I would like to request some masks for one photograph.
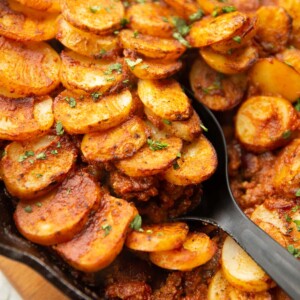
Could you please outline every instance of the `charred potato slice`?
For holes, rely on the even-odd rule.
[[[59,13],[60,11],[60,7],[59,0],[17,0],[17,1],[25,6],[41,11],[54,12]]]
[[[23,43],[10,40],[0,36],[0,59],[1,81],[1,85],[9,91],[23,96],[32,95],[43,95],[47,94],[56,88],[59,84],[59,79],[60,59],[58,55],[50,46],[45,43],[32,43],[34,42]]]
[[[54,119],[52,108],[52,99],[48,96],[32,97],[28,98],[14,99],[2,97],[0,95],[0,139],[20,141],[36,137],[45,134],[50,128],[53,125]]]
[[[101,204],[99,209],[94,216],[92,216],[88,225],[82,232],[69,242],[58,244],[55,249],[70,265],[79,270],[86,272],[95,272],[109,265],[116,257],[122,249],[130,223],[134,219],[137,214],[136,208],[124,200],[115,198],[107,194],[101,199]]]
[[[192,15],[198,12],[200,8],[199,7],[196,2],[197,1],[191,0],[165,0],[164,2],[166,3],[176,10],[177,14],[186,18],[188,18]]]
[[[76,160],[77,152],[73,144],[64,136],[62,137],[48,135],[24,142],[11,142],[5,149],[5,154],[1,161],[1,171],[2,177],[7,189],[11,195],[15,196],[23,200],[29,200],[43,195],[54,188],[56,185],[64,180],[72,168]]]
[[[132,231],[127,237],[126,241],[126,245],[129,249],[148,252],[163,251],[175,249],[180,247],[186,239],[189,229],[186,223],[176,222],[178,223],[170,223],[156,224],[143,226],[142,230],[136,231]]]
[[[120,32],[119,36],[121,44],[123,48],[131,50],[137,52],[137,53],[150,58],[170,60],[175,60],[183,54],[186,49],[179,41],[172,39],[168,39],[156,37],[140,34],[136,35],[133,30],[129,30],[125,29]]]
[[[106,131],[87,134],[84,137],[81,144],[81,150],[86,160],[93,161],[102,162],[117,159],[121,159],[125,158],[130,157],[135,153],[145,144],[147,139],[146,127],[145,123],[138,117],[136,116],[117,127],[111,129]]]
[[[134,101],[130,91],[124,90],[118,94],[108,96],[101,98],[99,93],[94,93],[90,95],[77,95],[70,91],[66,90],[57,96],[54,101],[54,115],[56,120],[61,123],[66,131],[71,134],[81,134],[104,130],[105,130],[118,125],[128,119],[134,106]]]
[[[20,201],[17,206],[16,210],[14,214],[14,219],[17,227],[21,234],[31,241],[43,245],[51,245],[68,241],[72,239],[75,235],[82,230],[86,223],[89,215],[93,208],[98,208],[101,196],[100,189],[88,173],[79,171],[66,179],[59,188],[37,199],[29,204]]]
[[[275,149],[287,143],[295,127],[297,116],[296,112],[290,102],[282,98],[262,96],[258,97],[253,97],[246,100],[239,109],[236,118],[235,128],[236,130],[236,136],[244,147],[252,151],[261,152]]]
[[[121,21],[124,16],[124,7],[121,1],[109,0],[89,0],[85,1],[69,0],[61,0],[60,5],[61,3],[62,14],[65,19],[73,25],[78,28],[86,31],[90,31],[98,34],[103,35],[111,33],[121,27]]]

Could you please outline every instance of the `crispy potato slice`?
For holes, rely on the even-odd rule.
[[[48,96],[33,97],[17,99],[5,98],[0,96],[0,139],[20,141],[33,138],[45,134],[51,127],[54,121],[54,117],[52,109],[52,98]]]
[[[166,3],[176,10],[177,14],[186,18],[188,18],[199,11],[199,7],[195,0],[164,0],[165,4]]]
[[[56,120],[61,122],[66,131],[71,134],[83,134],[108,129],[118,125],[128,119],[134,106],[134,101],[130,91],[124,90],[118,94],[104,97],[100,99],[99,94],[83,95],[77,95],[68,90],[65,90],[54,99],[54,115]],[[71,98],[74,99],[74,103],[75,107],[72,107],[69,102]]]
[[[229,76],[224,76],[208,66],[203,60],[198,58],[195,61],[192,66],[189,77],[190,79],[190,83],[196,99],[208,107],[213,110],[221,111],[228,110],[234,107],[239,104],[243,97],[247,87],[247,77],[242,74],[233,75]]]
[[[61,9],[60,8],[59,0],[17,0],[17,1],[25,6],[41,11],[54,12],[59,13]]]
[[[82,93],[82,91],[89,93],[96,92],[102,94],[120,89],[126,85],[122,82],[128,78],[128,69],[123,60],[121,59],[116,60],[112,59],[107,60],[103,59],[94,59],[86,57],[69,50],[66,50],[61,53],[62,62],[60,76],[62,84],[68,89],[72,90],[72,92]]]
[[[21,234],[31,241],[43,245],[51,245],[68,241],[72,239],[75,235],[83,229],[90,213],[93,209],[97,209],[100,201],[101,195],[100,189],[88,173],[79,171],[67,178],[59,188],[43,196],[28,204],[20,201],[17,206],[16,210],[14,214],[14,219],[17,227]]]
[[[124,16],[124,7],[121,1],[111,0],[89,0],[85,1],[69,0],[60,0],[61,8],[63,17],[69,22],[76,27],[83,30],[93,32],[97,34],[103,35],[111,33],[121,27],[121,21]]]
[[[112,35],[104,36],[100,36],[95,34],[91,32],[86,32],[79,29],[75,27],[68,22],[64,19],[60,17],[58,24],[58,31],[56,37],[63,45],[79,54],[93,58],[98,58],[114,56],[115,54],[119,52],[120,48],[118,44],[118,38]]]
[[[64,180],[74,165],[77,156],[77,152],[74,146],[66,136],[54,136],[48,135],[24,142],[11,142],[5,149],[5,154],[1,161],[1,172],[6,188],[10,194],[24,200],[29,200],[43,195],[54,188],[56,185]]]
[[[177,163],[168,169],[166,171],[163,176],[169,182],[173,184],[182,186],[192,184],[198,184],[203,181],[209,178],[213,174],[216,169],[217,165],[217,156],[215,150],[209,141],[202,135],[196,139],[190,144],[184,146],[182,150],[181,155],[177,160]]]
[[[149,257],[152,263],[166,269],[174,270],[187,271],[204,264],[211,259],[217,250],[217,246],[214,241],[210,239],[210,237],[203,233],[189,233],[186,240],[180,248],[176,249],[163,251],[151,252]]]
[[[119,36],[122,47],[126,49],[132,50],[144,56],[151,58],[170,60],[175,60],[183,54],[186,49],[186,47],[182,45],[179,41],[172,39],[167,39],[140,34],[136,36],[134,33],[134,31],[125,29],[120,32]]]
[[[284,148],[275,163],[275,174],[273,183],[278,193],[279,192],[294,197],[300,185],[300,139],[294,139],[291,143]]]
[[[289,224],[288,228],[292,228],[290,230],[290,236],[292,243],[293,244],[295,248],[299,249],[300,245],[300,232],[299,228],[300,216],[300,211],[299,207],[295,206],[291,211],[289,215],[290,215],[292,221]],[[295,208],[297,208],[299,209],[295,211]]]
[[[287,48],[285,49],[280,54],[279,52],[276,56],[276,58],[295,69],[299,74],[300,72],[300,50],[295,48],[291,49]]]
[[[102,162],[117,159],[122,159],[133,156],[146,142],[147,138],[147,129],[145,124],[139,117],[135,116],[135,117],[117,127],[102,132],[98,132],[87,134],[84,137],[81,144],[81,150],[85,158],[89,161],[93,161]]]
[[[243,291],[250,292],[261,292],[267,290],[274,285],[271,279],[252,259],[232,238],[228,236],[225,240],[222,251],[222,255],[221,260],[223,273],[228,282],[235,287]]]
[[[257,61],[258,57],[258,51],[256,47],[250,46],[249,47],[238,49],[230,54],[223,54],[216,52],[209,47],[203,48],[199,51],[202,57],[208,65],[219,72],[226,74],[235,74],[244,72],[248,69]]]
[[[60,59],[58,55],[50,46],[45,43],[37,43],[29,42],[25,44],[23,43],[10,40],[0,36],[0,59],[1,81],[1,85],[10,92],[25,96],[34,94],[37,95],[43,95],[47,94],[56,88],[59,84],[59,79]]]
[[[138,213],[135,207],[124,200],[115,198],[107,194],[101,199],[100,208],[92,218],[85,230],[83,230],[80,234],[70,241],[56,246],[55,249],[70,265],[79,270],[86,272],[95,272],[109,265],[116,257],[122,249],[130,223]]]
[[[176,223],[168,223],[147,225],[143,226],[142,230],[138,231],[133,231],[128,235],[125,243],[127,247],[134,250],[150,252],[159,251],[163,251],[175,249],[180,247],[186,239],[189,229],[186,223],[178,222]]]
[[[140,98],[144,105],[153,111],[154,113],[162,118],[172,121],[186,120],[192,115],[192,109],[188,97],[186,96],[178,82],[173,79],[165,79],[160,81],[148,80],[139,80],[138,85],[138,94]]]
[[[197,2],[200,8],[207,14],[211,14],[215,11],[219,13],[222,13],[222,7],[228,6],[228,1],[224,2],[216,0],[197,0]]]
[[[254,12],[259,8],[263,1],[257,0],[229,0],[227,3],[227,5],[231,5],[235,7],[236,7],[237,10],[243,12]]]
[[[261,59],[252,67],[249,74],[249,78],[253,88],[257,90],[257,92],[261,94],[278,96],[279,95],[288,100],[292,102],[296,100],[300,95],[300,74],[286,64],[274,58],[270,57]]]
[[[295,127],[297,116],[295,109],[290,102],[282,98],[263,96],[248,98],[241,106],[238,111],[236,118],[235,127],[237,137],[244,147],[252,151],[258,152],[262,152],[275,149],[287,143]]]
[[[272,300],[273,298],[270,293],[265,291],[261,292],[254,293],[242,291],[230,285],[228,287],[228,295],[230,300]]]
[[[197,22],[193,23],[189,34],[187,38],[188,42],[194,47],[204,47],[223,40],[234,37],[240,28],[247,22],[248,18],[244,13],[238,12],[232,12],[216,17],[217,18],[209,17],[205,18]]]
[[[4,0],[0,2],[0,34],[6,37],[21,41],[41,41],[48,40],[55,37],[57,30],[57,14],[43,12],[34,10],[23,5],[13,0]]]
[[[126,159],[121,160],[115,163],[115,165],[118,169],[124,173],[129,176],[135,177],[148,176],[154,175],[160,173],[169,167],[174,161],[180,152],[182,147],[182,140],[178,138],[174,137],[164,138],[158,140],[147,139],[147,145],[145,145],[135,154],[131,157]]]

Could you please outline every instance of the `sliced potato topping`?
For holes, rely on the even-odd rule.
[[[0,138],[6,140],[15,140],[19,141],[33,138],[45,134],[53,124],[54,120],[54,117],[52,109],[52,98],[48,96],[32,97],[28,98],[14,99],[2,97],[0,95]]]
[[[278,53],[275,57],[289,66],[293,68],[299,73],[300,73],[300,50],[295,48],[288,48],[284,49],[281,53]]]
[[[64,180],[74,165],[77,156],[77,152],[74,146],[66,136],[54,136],[48,135],[24,142],[11,142],[5,149],[5,154],[1,161],[1,170],[2,178],[10,194],[24,200],[30,200],[40,196],[53,189],[56,185]]]
[[[172,8],[176,10],[177,14],[186,18],[188,18],[192,15],[198,12],[200,8],[197,4],[195,0],[165,0],[163,1],[172,7]]]
[[[72,239],[78,232],[82,230],[86,223],[89,215],[92,209],[97,209],[100,201],[101,195],[100,189],[88,173],[79,171],[67,178],[60,187],[28,204],[20,201],[17,206],[14,216],[15,223],[19,231],[28,239],[33,242],[44,245],[51,245],[68,241]]]
[[[124,90],[118,94],[114,95],[110,95],[102,98],[99,93],[93,93],[90,95],[77,95],[70,91],[64,91],[55,98],[54,105],[54,114],[57,121],[62,123],[63,126],[68,133],[75,134],[81,134],[104,130],[114,127],[128,119],[134,106],[134,101],[130,91]]]
[[[41,11],[54,12],[60,13],[60,7],[59,0],[17,0],[17,1],[25,6]]]
[[[116,257],[122,249],[129,226],[131,222],[137,214],[137,211],[135,207],[124,200],[115,198],[107,194],[101,199],[100,208],[91,219],[87,227],[82,232],[69,242],[58,244],[55,249],[70,265],[79,270],[86,272],[95,272],[109,265]]]
[[[142,230],[136,231],[132,231],[127,237],[126,242],[126,246],[131,249],[141,251],[151,252],[158,251],[163,251],[175,249],[180,247],[186,239],[189,229],[186,223],[176,222],[178,223],[167,223],[147,225],[143,226]]]

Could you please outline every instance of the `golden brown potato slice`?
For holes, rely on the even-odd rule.
[[[94,181],[88,173],[79,171],[67,178],[59,188],[29,203],[19,202],[14,215],[14,219],[17,227],[21,234],[31,241],[43,245],[51,245],[68,241],[72,239],[75,235],[82,230],[86,223],[89,215],[92,210],[98,208],[101,196],[100,188]]]
[[[299,249],[300,247],[300,232],[299,228],[300,220],[300,207],[298,206],[294,206],[289,214],[289,215],[291,219],[288,226],[290,233],[290,240],[292,241],[291,244],[297,249]],[[286,215],[284,215],[285,220],[286,219]]]
[[[52,98],[48,96],[32,97],[28,98],[14,99],[2,97],[0,95],[0,139],[9,140],[15,140],[19,141],[33,138],[45,134],[51,127],[54,121],[54,117],[52,109]]]
[[[280,53],[278,53],[275,57],[289,66],[293,68],[299,73],[300,73],[300,50],[295,48],[290,48],[292,49],[287,48],[285,50]]]
[[[56,185],[64,180],[73,166],[77,156],[77,152],[74,146],[66,136],[58,136],[48,135],[24,142],[11,142],[5,149],[5,154],[1,161],[1,173],[6,187],[10,194],[24,200],[29,200],[43,195],[54,188]]]
[[[18,98],[22,98],[23,96],[10,90],[5,87],[1,86],[1,82],[0,84],[0,95],[7,98],[11,98],[15,99]]]
[[[236,118],[235,127],[237,137],[244,147],[252,151],[261,152],[275,149],[287,143],[293,132],[296,128],[295,128],[297,117],[296,111],[290,102],[282,98],[262,96],[248,98],[241,106],[238,111]]]
[[[6,37],[21,41],[41,41],[48,40],[55,37],[57,30],[57,14],[43,12],[32,9],[12,0],[4,0],[0,2],[0,34]]]
[[[222,255],[221,260],[223,273],[228,282],[235,287],[243,291],[250,292],[260,292],[268,290],[273,284],[272,280],[252,259],[232,238],[228,236],[225,240],[222,250]]]
[[[144,105],[150,109],[154,113],[164,119],[172,121],[186,120],[192,115],[192,109],[188,97],[186,96],[178,82],[173,79],[165,79],[160,81],[148,80],[139,80],[138,85],[138,94],[140,98]]]
[[[149,257],[152,263],[166,269],[174,270],[187,271],[192,269],[205,263],[211,259],[217,250],[217,246],[214,241],[211,240],[210,237],[203,233],[189,233],[186,240],[180,248],[176,249],[163,251],[151,252]]]
[[[125,29],[120,32],[119,36],[122,47],[126,49],[132,50],[144,56],[151,58],[161,59],[168,60],[175,60],[183,54],[186,49],[186,47],[182,45],[179,41],[172,39],[168,39],[156,37],[140,34],[136,35],[133,30],[129,30]]]
[[[202,59],[196,59],[192,66],[189,77],[190,77],[190,83],[196,99],[208,107],[213,110],[221,111],[228,110],[239,104],[243,97],[247,87],[247,78],[245,75],[241,74],[227,76],[219,73],[213,69],[208,66]]]
[[[17,0],[17,1],[25,6],[41,11],[54,12],[59,13],[60,11],[60,7],[59,0]]]
[[[82,93],[84,91],[88,93],[96,92],[102,94],[120,89],[126,85],[126,84],[122,82],[128,78],[128,69],[125,63],[122,59],[114,60],[116,59],[94,59],[86,57],[69,50],[66,50],[61,53],[62,62],[60,76],[62,84],[68,89],[72,90],[72,92]]]
[[[117,159],[121,159],[125,158],[130,157],[136,153],[146,142],[147,138],[147,129],[145,124],[139,117],[135,116],[133,118],[117,127],[102,132],[98,132],[87,134],[84,137],[81,144],[81,150],[87,161],[93,161],[102,162]]]
[[[154,175],[160,173],[169,167],[174,161],[181,151],[182,145],[182,140],[178,138],[174,137],[164,138],[157,140],[150,138],[147,139],[147,144],[142,147],[138,152],[131,157],[126,159],[121,160],[115,163],[115,165],[118,169],[124,173],[129,176],[135,177],[148,176]]]
[[[60,0],[61,8],[63,17],[69,22],[76,27],[83,30],[93,32],[97,34],[103,35],[108,34],[113,32],[121,27],[121,21],[124,16],[124,7],[121,1],[111,0],[89,0],[85,1],[69,0]]]
[[[235,6],[238,11],[247,12],[254,12],[263,4],[263,1],[257,0],[229,0],[227,3],[226,1],[227,5]]]
[[[222,11],[222,7],[228,6],[228,1],[224,2],[216,0],[197,0],[197,2],[200,8],[207,14],[212,14],[215,10],[216,12],[215,14],[219,13],[223,13]]]
[[[122,249],[130,223],[138,213],[135,207],[124,200],[115,198],[107,194],[101,199],[100,208],[92,218],[89,223],[89,224],[80,234],[70,241],[56,246],[55,249],[70,265],[79,270],[86,272],[95,272],[109,265],[116,257]]]
[[[296,100],[300,95],[300,74],[298,73],[292,68],[286,64],[274,58],[273,57],[261,59],[251,68],[249,76],[253,88],[257,90],[257,92],[261,94],[278,96],[279,95],[288,100],[292,102]]]
[[[166,3],[176,10],[177,14],[184,17],[184,18],[188,18],[192,15],[198,12],[200,8],[197,4],[195,0],[165,0]]]
[[[230,38],[234,38],[237,34],[238,30],[247,22],[248,18],[244,13],[238,12],[232,12],[216,17],[208,17],[194,23],[191,27],[190,33],[187,38],[188,42],[194,47],[202,47],[207,46],[220,41]]]
[[[134,101],[130,91],[124,90],[118,94],[106,96],[107,97],[100,98],[99,93],[93,93],[90,95],[77,95],[70,91],[65,90],[54,99],[54,115],[56,120],[61,122],[67,132],[73,134],[81,134],[104,130],[105,130],[118,125],[128,119],[134,106]]]
[[[58,24],[58,31],[56,37],[63,45],[79,54],[90,57],[95,58],[109,57],[114,55],[119,52],[118,38],[114,35],[100,36],[95,34],[91,32],[86,32],[79,29],[75,27],[68,22],[64,19],[60,17]]]
[[[265,291],[261,292],[254,293],[242,291],[237,288],[234,287],[230,285],[228,287],[228,295],[230,300],[272,300],[273,298],[270,293]]]
[[[184,146],[181,152],[181,156],[177,160],[176,164],[167,169],[164,175],[165,180],[173,184],[182,186],[192,184],[198,184],[203,181],[209,178],[213,174],[216,169],[217,165],[217,156],[215,150],[209,141],[202,135],[196,139],[190,144]]]
[[[180,247],[186,239],[189,229],[186,223],[176,222],[178,223],[168,223],[147,225],[143,226],[142,230],[136,231],[132,231],[127,237],[126,242],[126,246],[131,249],[141,251],[151,252],[158,251],[163,251],[175,249]]]
[[[23,43],[10,40],[0,36],[0,54],[1,76],[1,85],[9,91],[24,96],[35,94],[36,95],[43,95],[47,94],[56,88],[59,83],[59,79],[60,59],[58,55],[50,46],[45,43],[37,43],[29,42],[25,44]]]

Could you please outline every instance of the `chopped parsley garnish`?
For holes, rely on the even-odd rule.
[[[287,248],[288,252],[294,256],[296,258],[300,258],[300,249],[295,248],[294,246],[290,244],[290,245],[287,246]]]
[[[129,83],[129,79],[126,79],[122,81],[125,85],[126,84]]]
[[[139,33],[139,32],[135,30],[133,34],[133,37],[136,38],[138,37]]]
[[[51,150],[51,154],[56,155],[58,154],[58,151],[56,150]]]
[[[291,132],[292,131],[288,130],[286,131],[282,134],[282,138],[285,139],[286,139],[290,138],[291,134]]]
[[[161,150],[169,146],[168,145],[168,144],[163,142],[157,141],[151,140],[153,139],[148,138],[147,141],[148,145],[150,149],[150,150],[154,151]]]
[[[97,13],[100,9],[101,11],[101,6],[90,6],[89,9],[92,13]]]
[[[164,22],[169,23],[169,21],[167,17],[163,16],[162,19]]]
[[[31,206],[29,205],[27,205],[24,209],[25,212],[28,213],[32,213],[33,211]]]
[[[169,125],[173,124],[172,123],[172,122],[166,119],[164,119],[162,120],[164,124]]]
[[[61,143],[59,141],[56,146],[57,148],[61,148]]]
[[[295,107],[295,108],[299,113],[300,111],[300,98],[299,98],[296,100],[297,102],[294,107]]]
[[[127,64],[131,69],[132,70],[134,70],[135,66],[139,64],[143,61],[141,58],[139,58],[135,61],[132,60],[128,58],[125,58],[125,60]]]
[[[173,169],[176,170],[180,168],[180,167],[177,161],[173,163]]]
[[[297,231],[300,231],[300,220],[293,220],[293,222],[296,226],[297,227]]]
[[[141,69],[148,69],[149,67],[149,65],[145,64],[141,66]]]
[[[218,9],[219,8],[215,8],[212,13],[211,15],[214,17],[217,17],[219,12]]]
[[[108,52],[104,49],[101,49],[98,56],[97,54],[96,56],[97,58],[101,58]]]
[[[300,205],[297,205],[295,206],[290,210],[295,213],[296,212],[299,210],[300,212]],[[300,195],[300,190],[298,190],[299,192],[299,197]],[[297,192],[296,195],[297,197]]]
[[[182,36],[186,36],[189,32],[190,31],[190,27],[187,25],[185,20],[181,18],[177,17],[173,17],[171,18],[171,22],[175,27],[177,32],[181,34]]]
[[[95,103],[97,100],[99,100],[99,99],[102,95],[102,93],[98,92],[93,92],[91,95],[92,98]]]
[[[196,21],[200,20],[204,15],[204,14],[203,10],[199,9],[198,11],[193,14],[189,16],[189,20],[193,22]]]
[[[242,40],[243,39],[239,36],[236,36],[232,38],[234,41],[240,44]]]
[[[65,99],[64,100],[70,104],[68,105],[72,108],[75,108],[76,106],[76,102],[75,98],[71,97],[65,97]]]
[[[42,207],[42,203],[41,202],[37,202],[35,205],[38,207]]]
[[[56,134],[59,136],[63,135],[64,133],[63,125],[62,125],[61,121],[58,121],[56,124],[55,128],[56,130]]]
[[[106,78],[106,81],[115,81],[116,80],[115,77],[109,77],[111,78]]]
[[[102,226],[102,228],[104,231],[104,237],[105,237],[111,232],[112,228],[112,227],[113,226],[106,224]]]
[[[45,160],[47,157],[45,153],[43,152],[40,153],[36,155],[36,159],[41,160]]]
[[[114,63],[114,64],[109,65],[106,71],[104,71],[104,74],[106,75],[110,75],[114,72],[112,71],[116,71],[119,74],[123,73],[122,72],[122,64],[118,63]]]
[[[119,34],[119,30],[117,30],[113,32],[116,36],[117,35]]]
[[[142,218],[139,214],[137,215],[136,215],[132,222],[130,224],[130,228],[132,228],[132,229],[137,231],[141,229],[142,225]]]
[[[4,149],[1,153],[0,158],[4,157],[7,153]]]
[[[200,127],[206,132],[208,132],[208,128],[206,127],[202,124],[200,124]]]
[[[39,178],[43,177],[43,175],[41,174],[36,174],[36,177]]]
[[[125,18],[122,18],[120,22],[120,25],[123,27],[127,25],[128,23],[129,25],[129,20]]]
[[[29,157],[34,156],[34,151],[30,150],[27,151],[26,150],[24,154],[19,156],[18,161],[18,162],[22,162],[28,158]]]
[[[222,10],[224,13],[228,13],[236,11],[236,7],[232,6],[226,6],[222,8]]]
[[[182,44],[188,48],[191,48],[191,46],[187,40],[178,32],[174,32],[176,33],[173,33],[173,38],[175,38],[177,40]]]
[[[285,214],[284,216],[286,221],[290,223],[292,220],[292,219],[289,215]]]

